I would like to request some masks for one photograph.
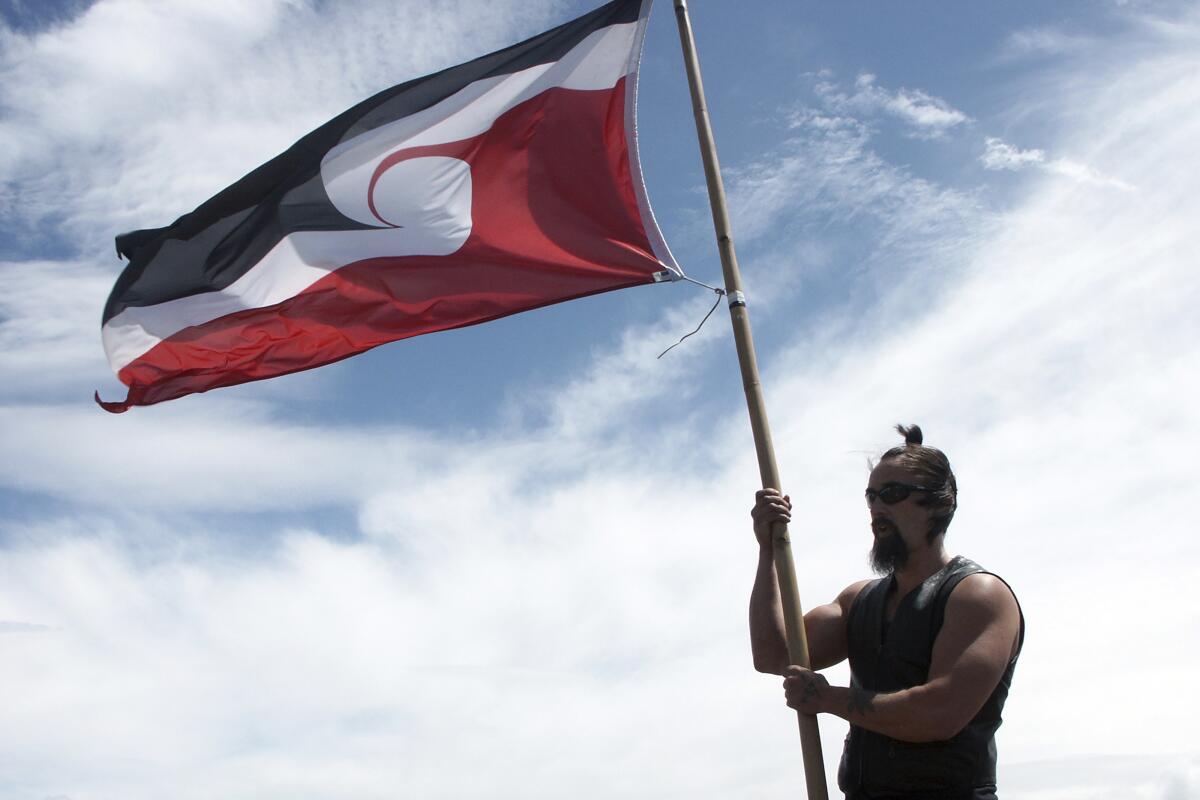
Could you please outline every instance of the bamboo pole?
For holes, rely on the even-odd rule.
[[[729,222],[724,190],[706,103],[686,0],[673,0],[686,68],[720,256],[729,303],[731,319],[763,488],[782,488],[770,433],[747,310]],[[772,530],[774,562],[782,604],[789,661],[807,668],[811,666],[788,530],[786,524],[776,524]],[[829,800],[816,716],[798,713],[803,761],[809,800]]]

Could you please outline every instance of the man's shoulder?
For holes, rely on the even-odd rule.
[[[1015,659],[1019,653],[1023,642],[1025,625],[1023,613],[1014,593],[1009,585],[997,575],[986,572],[975,572],[960,580],[948,599],[946,607],[947,623],[963,629],[980,631],[990,629],[1002,632],[1003,637],[1012,636],[1011,658]]]
[[[952,562],[955,572],[959,572],[961,576],[953,584],[949,598],[949,602],[952,606],[999,609],[1018,607],[1015,593],[1005,579],[967,558],[957,555]]]
[[[884,579],[863,579],[848,586],[839,594],[835,602],[842,607],[844,613],[849,614],[851,608],[856,600],[864,589],[871,585],[879,582]]]
[[[966,576],[956,585],[950,595],[950,604],[957,606],[1001,607],[1010,605],[1016,607],[1015,595],[1005,581],[993,574],[986,572],[977,572]]]
[[[982,641],[981,637],[994,638],[1001,653],[1006,654],[1009,663],[1015,662],[1022,648],[1025,629],[1024,616],[1015,594],[1007,582],[995,574],[982,570],[970,572],[956,583],[946,601],[943,633],[950,632],[951,639],[963,642]]]

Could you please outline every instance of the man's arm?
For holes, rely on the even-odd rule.
[[[1003,582],[991,575],[979,574],[964,578],[948,599],[944,625],[934,644],[929,679],[925,684],[891,694],[830,686],[824,677],[795,665],[788,667],[784,684],[789,706],[808,714],[831,712],[858,726],[900,740],[912,742],[942,741],[954,737],[975,716],[994,690],[1015,651],[1020,625],[1019,611],[1014,596]]]
[[[773,561],[773,544],[770,528],[772,522],[790,522],[790,499],[773,489],[763,489],[756,494],[756,504],[752,512],[755,532],[759,545],[759,559],[750,601],[749,618],[752,650],[755,668],[761,672],[783,675],[790,662],[787,650],[784,621],[777,578]],[[868,581],[863,581],[846,588],[833,603],[817,607],[805,614],[804,619],[810,658],[814,669],[823,669],[847,658],[845,619],[855,596]]]
[[[751,594],[749,612],[749,624],[754,668],[758,671],[782,675],[790,660],[787,651],[784,621],[777,580],[773,562],[773,546],[768,538],[765,544],[760,541],[758,565]]]

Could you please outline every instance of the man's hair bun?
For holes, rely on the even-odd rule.
[[[923,444],[923,434],[921,428],[917,425],[906,426],[898,424],[895,429],[904,437],[906,445],[914,445],[919,446]]]

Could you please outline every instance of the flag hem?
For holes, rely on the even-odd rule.
[[[671,275],[670,281],[679,280],[684,273],[671,252],[659,227],[648,197],[641,165],[639,144],[637,134],[637,98],[640,81],[640,68],[644,47],[645,35],[653,0],[643,0],[640,12],[634,46],[631,50],[627,72],[627,82],[625,118],[625,129],[628,146],[629,169],[638,206],[647,238],[658,261]]]

